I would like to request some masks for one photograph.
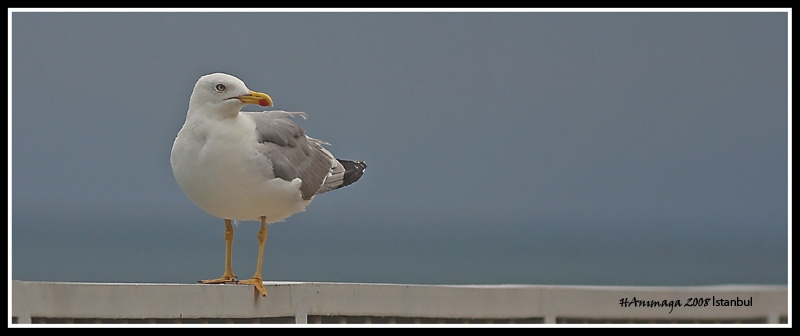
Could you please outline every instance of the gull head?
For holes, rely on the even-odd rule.
[[[227,117],[235,117],[244,105],[253,104],[263,106],[272,106],[273,104],[271,97],[264,93],[249,90],[244,82],[238,78],[229,74],[219,73],[213,73],[201,77],[196,83],[189,102],[189,113],[197,113],[214,114],[208,116]]]

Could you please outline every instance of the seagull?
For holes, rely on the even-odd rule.
[[[303,128],[293,121],[294,117],[306,118],[306,113],[275,110],[258,112],[241,112],[244,106],[254,104],[266,107],[273,106],[272,98],[267,94],[249,90],[243,81],[229,74],[215,73],[200,77],[191,94],[185,122],[176,137],[171,151],[170,162],[177,183],[189,199],[209,214],[224,219],[226,248],[225,270],[221,278],[197,281],[204,284],[222,284],[235,283],[252,285],[264,298],[268,294],[263,285],[262,264],[268,224],[282,221],[294,214],[305,210],[315,196],[352,184],[361,178],[366,168],[366,162],[337,159],[324,146],[328,143],[307,136]],[[239,281],[231,267],[231,255],[234,232],[232,221],[260,221],[261,227],[257,234],[259,249],[255,274],[249,279]]]

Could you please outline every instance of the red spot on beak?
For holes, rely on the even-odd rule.
[[[259,101],[259,105],[262,106],[270,106],[270,104],[266,99],[262,99],[260,100]]]

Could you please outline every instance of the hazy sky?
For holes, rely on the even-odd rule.
[[[174,181],[169,161],[172,142],[184,119],[194,81],[206,73],[227,72],[244,80],[250,89],[271,94],[277,109],[306,112],[310,118],[299,122],[311,136],[331,142],[330,150],[340,158],[365,160],[370,168],[357,184],[318,197],[306,211],[271,227],[264,277],[321,281],[453,282],[444,275],[431,276],[447,264],[453,277],[465,279],[471,267],[485,266],[506,282],[591,282],[577,271],[548,276],[556,247],[561,260],[574,251],[577,269],[591,267],[595,252],[614,250],[633,259],[644,249],[656,249],[636,261],[666,274],[681,270],[684,262],[696,262],[697,278],[687,274],[679,283],[735,282],[786,283],[788,236],[788,14],[784,12],[659,13],[67,13],[16,12],[11,15],[9,133],[9,231],[14,279],[101,281],[182,281],[219,276],[223,265],[223,222],[194,206]],[[253,271],[256,225],[240,224],[234,257],[241,277]],[[321,251],[310,257],[326,266],[302,268],[313,261],[286,261],[290,246]],[[537,277],[519,271],[535,253]],[[778,265],[753,274],[746,265]],[[417,266],[427,277],[401,276]],[[145,269],[154,259],[171,269]],[[627,284],[609,275],[596,282]],[[403,257],[413,253],[425,256],[425,263]],[[381,270],[398,276],[368,277],[359,274],[378,274]],[[205,253],[206,264],[187,260]],[[617,275],[627,266],[613,264]]]

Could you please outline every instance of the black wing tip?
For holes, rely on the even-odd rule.
[[[356,161],[337,159],[341,165],[345,168],[345,171],[341,187],[349,185],[359,180],[363,175],[367,167],[366,163],[363,161]]]

